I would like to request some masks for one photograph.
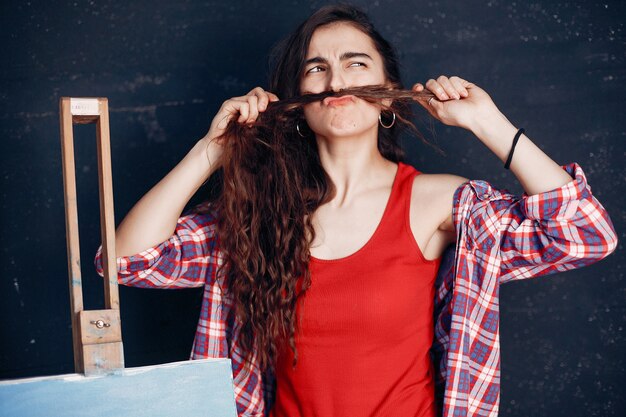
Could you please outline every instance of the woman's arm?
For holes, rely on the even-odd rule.
[[[213,120],[207,135],[196,144],[178,165],[137,202],[118,227],[116,231],[116,247],[118,279],[121,284],[141,287],[182,288],[200,286],[215,278],[220,256],[217,244],[217,214],[208,206],[203,214],[197,210],[181,217],[181,212],[193,194],[220,165],[223,151],[221,137],[229,121],[236,119],[241,123],[253,122],[261,111],[265,110],[269,101],[277,100],[276,96],[256,87],[247,96],[231,98],[224,103]],[[102,276],[102,254],[100,249],[96,252],[95,263],[97,272]]]
[[[203,210],[194,210],[178,219],[173,233],[168,239],[154,246],[129,256],[120,256],[116,258],[118,282],[123,285],[145,288],[181,288],[200,287],[217,280],[217,270],[220,264],[220,256],[217,240],[217,218],[215,212],[208,206]],[[96,272],[103,277],[102,258],[101,246],[96,253],[95,262]]]
[[[500,242],[501,265],[506,279],[510,279],[541,275],[551,271],[571,269],[586,265],[604,257],[613,252],[617,244],[617,236],[607,212],[592,194],[581,168],[576,164],[560,166],[543,152],[526,136],[522,134],[514,150],[510,168],[526,191],[521,198],[496,190],[483,181],[474,181],[467,187],[457,189],[456,193],[466,189],[468,194],[465,198],[472,207],[472,224],[480,225],[480,229],[469,231],[477,235],[471,240],[487,252],[494,244],[493,237]],[[434,93],[436,98],[421,104],[435,117],[447,125],[463,127],[473,132],[503,162],[507,159],[517,130],[499,110],[486,92],[475,85],[457,77],[448,78],[441,75],[436,81],[431,79],[425,85]],[[451,213],[440,226],[440,230],[454,230],[455,222]],[[416,84],[413,88],[420,92],[424,87],[420,84]],[[472,193],[475,203],[469,203]],[[457,204],[457,195],[452,205]]]
[[[425,103],[421,103],[431,114],[445,124],[462,127],[472,131],[504,164],[510,151],[514,137],[518,129],[502,114],[486,92],[474,84],[460,78],[440,76],[437,80],[431,79],[426,84],[426,88],[433,92],[437,98]],[[524,134],[522,134],[514,150],[510,168],[528,195],[536,194],[558,188],[574,179],[549,157]],[[420,84],[416,84],[413,88],[420,92],[425,87]]]
[[[529,195],[534,195],[557,188],[574,180],[571,176],[558,164],[547,155],[529,139],[526,135],[522,133],[515,147],[510,165],[510,169],[517,178],[525,191]],[[476,119],[471,131],[504,163],[510,151],[517,129],[499,110]]]
[[[129,256],[154,246],[168,239],[173,233],[176,227],[177,221],[188,201],[198,189],[217,168],[221,151],[220,147],[207,136],[199,141],[175,168],[171,171],[136,203],[117,228],[116,233],[116,256]]]
[[[269,101],[278,100],[276,96],[260,88],[256,88],[245,96],[229,99],[223,104],[213,120],[208,133],[191,150],[176,167],[139,200],[116,229],[116,256],[125,256],[132,255],[165,241],[173,234],[182,211],[189,200],[198,189],[219,166],[222,153],[222,144],[215,139],[220,137],[229,121],[238,116],[238,123],[252,123],[261,111],[265,110]]]
[[[454,196],[454,224],[461,236],[461,246],[481,254],[480,258],[489,265],[485,273],[493,273],[497,270],[500,283],[550,274],[587,266],[604,258],[617,248],[618,237],[608,213],[592,193],[582,168],[577,163],[570,163],[560,167],[574,179],[561,186],[551,190],[532,195],[515,195],[504,189],[497,189],[484,180],[472,180],[457,189]]]

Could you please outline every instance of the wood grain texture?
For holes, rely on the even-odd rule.
[[[107,309],[102,310],[84,310],[79,313],[80,323],[80,331],[81,343],[85,345],[103,343],[118,342],[122,341],[120,316],[119,310]],[[98,321],[102,321],[103,327],[98,326]]]
[[[122,342],[111,342],[107,343],[87,344],[82,346],[82,353],[84,364],[84,374],[88,376],[104,374],[112,371],[113,370],[124,369],[124,355]]]
[[[73,126],[70,104],[72,99],[63,96],[60,100],[60,119],[63,180],[64,189],[63,189],[65,213],[66,236],[70,301],[70,310],[72,329],[75,329],[72,333],[74,360],[74,368],[76,372],[82,372],[84,368],[80,338],[78,331],[79,322],[78,315],[83,309],[82,278],[80,259],[80,250],[75,165]]]

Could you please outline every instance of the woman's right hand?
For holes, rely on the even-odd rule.
[[[225,101],[222,105],[212,121],[209,130],[205,136],[200,142],[205,150],[206,156],[213,167],[221,165],[220,157],[223,151],[221,140],[216,140],[221,137],[230,121],[236,118],[238,123],[253,123],[257,118],[259,114],[267,109],[269,102],[279,100],[277,96],[270,92],[266,91],[260,87],[256,87],[244,96],[238,97],[234,97]]]
[[[244,123],[251,124],[256,120],[259,114],[267,109],[269,102],[278,101],[278,97],[274,94],[265,90],[260,87],[256,87],[244,96],[238,97],[234,97],[225,101],[212,121],[209,131],[205,136],[209,143],[218,142],[213,140],[222,135],[229,122],[237,117],[237,123]]]

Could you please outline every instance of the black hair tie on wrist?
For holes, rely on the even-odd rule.
[[[509,153],[506,161],[504,167],[505,169],[509,169],[515,147],[521,135],[525,130],[521,127],[517,132],[514,138],[511,149]]]

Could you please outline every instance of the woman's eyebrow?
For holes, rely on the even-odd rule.
[[[372,57],[366,53],[360,52],[345,52],[340,55],[340,60],[345,60],[355,58],[365,58],[373,61]],[[328,60],[325,58],[317,56],[306,60],[304,64],[307,65],[314,63],[320,63],[327,64]]]
[[[365,53],[361,52],[346,52],[341,55],[340,60],[345,60],[353,58],[366,58],[372,61],[373,61],[372,57],[369,55]]]

